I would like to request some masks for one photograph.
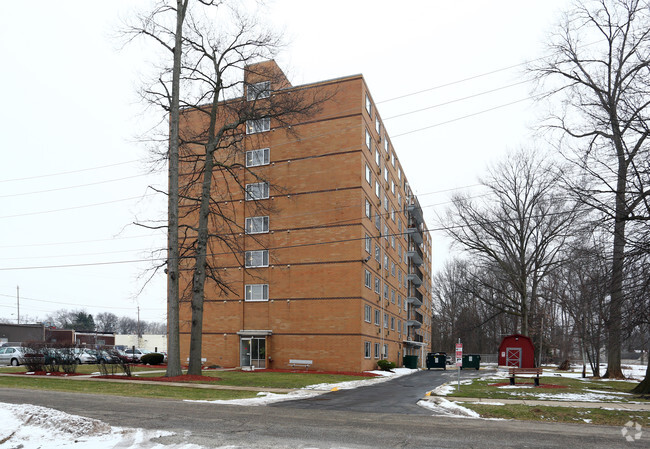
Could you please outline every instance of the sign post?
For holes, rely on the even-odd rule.
[[[462,349],[463,347],[461,342],[460,341],[460,337],[456,346],[456,365],[458,372],[458,391],[460,391],[460,372],[462,365]]]

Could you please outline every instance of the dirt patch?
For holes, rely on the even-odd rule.
[[[120,375],[105,375],[103,376],[91,376],[94,378],[124,380],[148,381],[171,382],[217,382],[222,380],[221,378],[208,376],[194,375],[185,375],[170,377],[147,377],[131,376],[131,377]]]
[[[557,389],[568,388],[568,386],[561,385],[545,384],[541,384],[540,382],[540,385],[534,388],[542,388]],[[510,382],[503,382],[505,383],[500,383],[488,384],[488,386],[498,387],[505,386],[510,386]],[[528,383],[520,382],[515,385],[516,386],[535,386],[534,383]]]

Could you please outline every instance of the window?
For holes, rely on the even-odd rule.
[[[367,270],[365,270],[365,278],[364,283],[365,287],[370,288],[368,289],[372,288],[371,283],[371,275],[369,271]]]
[[[368,115],[372,117],[372,104],[370,99],[368,95],[366,93],[365,100],[365,107],[368,114]]]
[[[268,250],[257,250],[255,251],[246,251],[245,256],[245,265],[247,268],[258,267],[268,267]]]
[[[397,169],[398,175],[398,179],[401,180],[402,174],[401,169],[402,168],[398,166]]]
[[[270,130],[270,118],[265,118],[253,120],[246,120],[246,134],[253,134],[258,133],[265,132]]]
[[[398,269],[397,271],[398,277],[398,282],[401,286],[402,281],[402,277],[401,270]]]
[[[364,319],[365,321],[370,323],[371,321],[371,307],[368,305],[364,305]]]
[[[386,270],[388,271],[389,269],[389,262],[388,255],[384,254],[384,265]]]
[[[397,194],[398,206],[402,207],[401,206],[402,200],[401,194],[399,193]]]
[[[391,154],[391,162],[393,166],[394,168],[395,166],[395,154],[393,151]]]
[[[390,291],[391,295],[391,303],[395,304],[396,300],[396,294],[395,290],[391,289]]]
[[[374,323],[376,326],[380,326],[380,311],[377,309],[375,309],[374,314]]]
[[[388,179],[389,181],[388,174],[388,170],[385,169],[384,172],[384,179],[387,185],[388,185]]]
[[[365,173],[366,181],[370,184],[368,185],[372,186],[372,175],[370,167],[369,167],[367,163],[365,166]]]
[[[269,198],[269,182],[262,182],[258,183],[246,184],[246,201],[253,200],[257,200]]]
[[[388,314],[386,313],[384,313],[384,328],[388,328]]]
[[[377,178],[375,185],[375,193],[378,199],[379,197],[380,199],[381,191],[380,180],[378,179]]]
[[[379,277],[375,277],[375,287],[374,289],[377,294],[381,294],[380,281]]]
[[[400,333],[401,333],[401,322],[398,318],[397,323],[397,332]]]
[[[270,151],[268,147],[263,149],[252,150],[246,152],[246,166],[251,167],[264,165],[268,165],[270,162]]]
[[[381,252],[380,248],[378,244],[375,244],[375,258],[377,262],[380,262],[381,260]]]
[[[372,214],[372,207],[370,202],[366,199],[365,202],[365,214],[367,218],[370,218]]]
[[[246,234],[250,234],[265,233],[269,232],[269,216],[260,216],[258,217],[250,217],[246,218],[246,222],[245,226],[246,230]]]
[[[389,209],[388,207],[389,205],[388,201],[388,198],[386,194],[384,194],[383,199],[383,205],[387,213]]]
[[[389,287],[386,285],[384,285],[384,297],[387,301],[389,298]]]
[[[371,237],[367,234],[365,234],[365,251],[370,254],[371,254]]]
[[[384,344],[384,348],[383,357],[386,358],[388,357],[388,344]]]
[[[380,152],[378,147],[376,147],[375,156],[375,160],[378,167],[381,167],[381,159]]]
[[[396,267],[395,263],[391,261],[391,273],[394,278],[396,275]]]
[[[249,84],[247,87],[247,100],[250,101],[258,99],[267,98],[270,96],[270,81],[266,81],[253,84]]]
[[[391,246],[394,250],[395,248],[395,235],[391,235]]]
[[[381,135],[381,124],[378,117],[376,117],[375,120],[375,127],[378,134]]]
[[[386,241],[388,241],[389,231],[389,229],[387,225],[385,223],[384,228],[384,237]]]
[[[389,148],[388,140],[386,137],[384,140],[384,149],[387,154],[389,150]]]
[[[375,225],[378,230],[382,229],[381,228],[381,219],[380,214],[377,214],[375,217]]]
[[[391,181],[391,191],[394,196],[395,194],[395,183],[392,178]]]
[[[374,343],[374,358],[377,359],[379,358],[380,354],[380,344],[378,343]]]
[[[390,328],[391,330],[395,330],[395,318],[393,317],[391,317],[391,321]]]
[[[268,284],[250,284],[245,286],[245,301],[268,301],[269,298],[268,293]]]
[[[407,304],[408,304],[406,300],[406,298],[403,302],[403,310],[406,311],[407,311]],[[406,330],[405,328],[405,332],[406,334]],[[406,277],[403,278],[406,279]]]
[[[365,131],[365,141],[367,148],[371,151],[372,151],[371,146],[372,142],[371,135],[367,129]]]
[[[398,294],[397,297],[397,304],[398,308],[402,308],[401,307],[402,298],[400,294]]]
[[[364,344],[364,357],[368,359],[371,357],[371,344],[369,341],[365,341]]]
[[[396,215],[395,210],[391,205],[391,218],[394,223],[396,220]],[[394,245],[393,246],[394,248]]]

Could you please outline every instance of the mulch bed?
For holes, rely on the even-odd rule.
[[[76,373],[53,372],[37,371],[32,371],[28,372],[21,372],[9,373],[7,374],[20,375],[29,375],[27,376],[34,375],[42,376],[61,377],[68,377],[85,375],[86,374]]]
[[[538,386],[534,388],[543,388],[555,389],[568,388],[568,386],[562,385],[545,384],[541,384]],[[500,383],[488,384],[488,386],[500,387],[503,386],[510,386],[510,382],[503,382],[505,383]],[[513,386],[532,386],[534,387],[534,383],[528,383],[520,382]]]
[[[312,374],[342,375],[362,377],[380,377],[380,375],[372,373],[364,372],[361,373],[357,372],[349,372],[327,371],[303,370],[272,369],[257,369],[254,371],[241,371],[244,372],[256,373],[273,372],[293,373]]]
[[[148,377],[132,376],[130,377],[122,375],[102,375],[100,376],[91,376],[95,378],[120,380],[124,380],[157,381],[162,382],[192,382],[196,381],[207,382],[217,382],[222,380],[221,378],[208,376],[194,375],[185,375],[170,377]]]

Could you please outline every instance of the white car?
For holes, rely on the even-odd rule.
[[[146,354],[152,352],[144,349],[136,348],[135,347],[135,352],[133,348],[129,348],[124,351],[124,353],[126,356],[138,361],[140,360],[142,356]]]
[[[19,347],[0,347],[0,365],[8,365],[17,366],[25,363],[24,359],[24,355],[23,348]]]
[[[78,364],[93,364],[97,363],[97,358],[91,353],[87,349],[83,349],[75,348],[73,354],[74,352],[74,361]]]

